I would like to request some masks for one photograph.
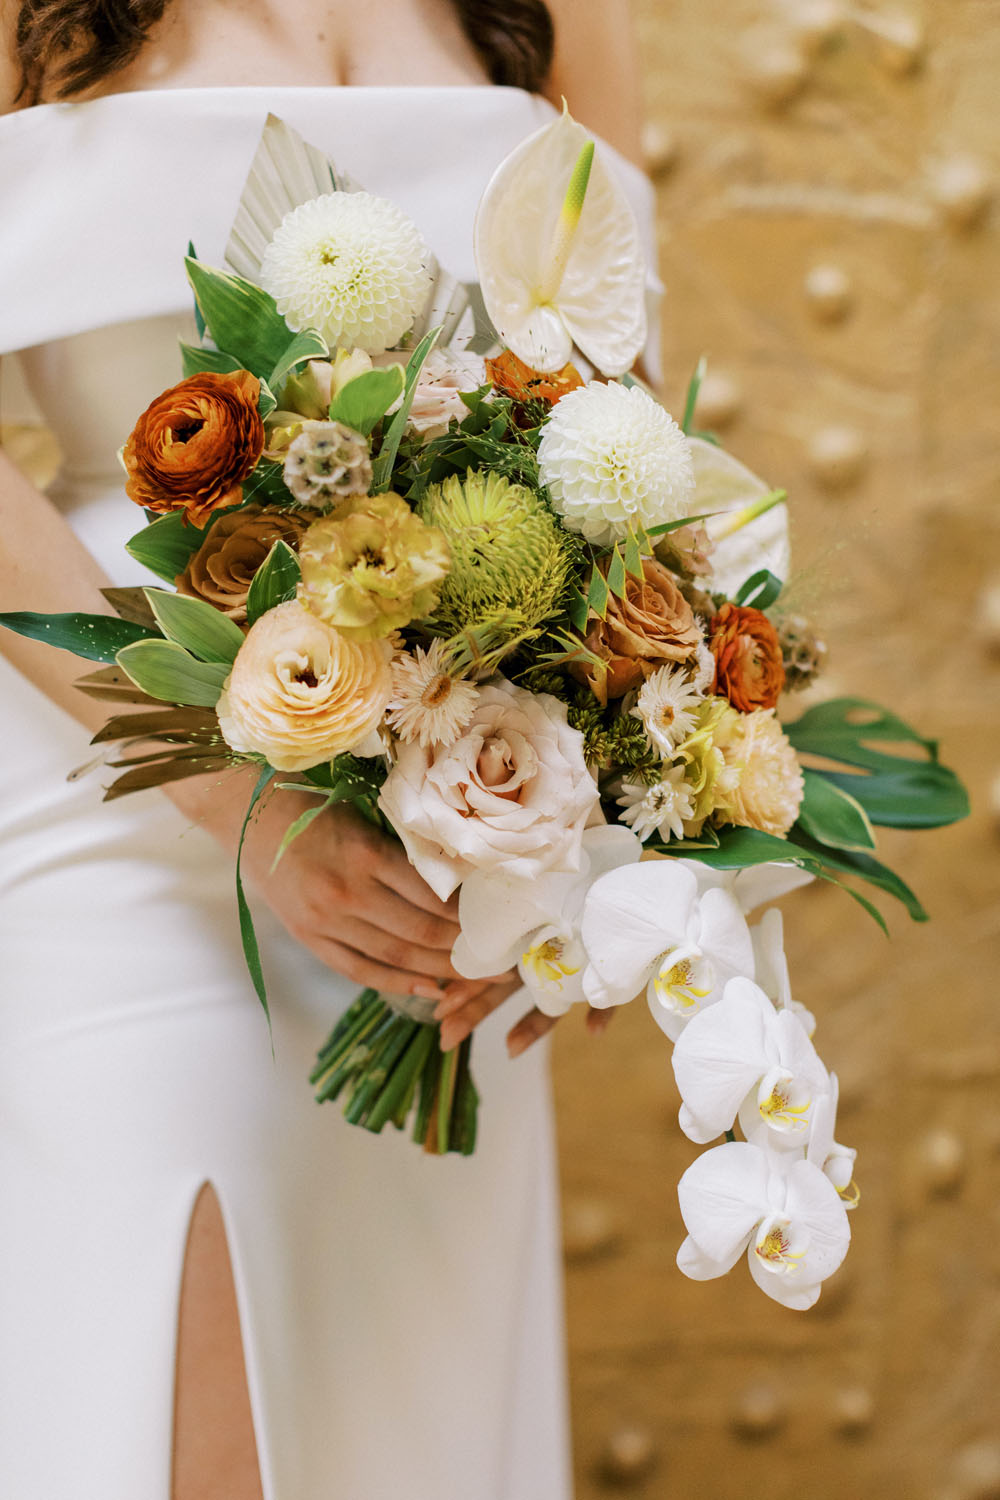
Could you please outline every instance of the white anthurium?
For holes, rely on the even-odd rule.
[[[778,899],[794,890],[811,883],[815,878],[810,872],[791,862],[773,861],[735,869],[716,869],[698,860],[681,860],[683,864],[694,872],[701,890],[716,888],[727,890],[734,896],[744,914]]]
[[[789,1011],[777,1011],[762,989],[750,980],[738,978],[727,983],[722,1000],[692,1018],[677,1041],[673,1056],[673,1067],[683,1103],[679,1115],[681,1128],[692,1140],[704,1144],[732,1128],[737,1114],[750,1114],[763,1124],[768,1137],[805,1149],[815,1102],[829,1093],[829,1076],[798,1019]]]
[[[702,1154],[684,1173],[678,1186],[680,1209],[688,1234],[676,1256],[679,1269],[694,1280],[709,1280],[727,1273],[746,1251],[752,1278],[767,1295],[787,1307],[803,1311],[816,1303],[823,1282],[841,1265],[850,1243],[850,1229],[845,1208],[831,1181],[813,1162],[781,1153],[770,1153],[744,1141],[720,1145]]]
[[[790,554],[787,506],[774,500],[776,492],[726,450],[703,439],[691,437],[690,450],[696,481],[691,513],[712,516],[705,526],[713,547],[711,558],[713,590],[734,597],[746,580],[761,569],[767,569],[783,581],[789,577]]]
[[[571,359],[574,344],[605,375],[620,376],[629,370],[646,343],[645,265],[638,225],[626,195],[604,163],[584,128],[565,109],[560,117],[524,141],[499,164],[479,203],[474,232],[475,257],[486,310],[503,343],[539,373],[558,370]]]
[[[751,929],[755,958],[755,980],[779,1010],[787,1010],[795,1014],[811,1039],[816,1029],[816,1019],[812,1012],[792,997],[788,965],[783,942],[783,918],[780,909],[770,908]]]
[[[589,1003],[600,1008],[629,1002],[645,987],[650,1008],[659,1026],[674,1041],[693,1014],[720,999],[726,982],[737,975],[753,976],[753,951],[748,926],[732,894],[716,888],[700,895],[695,874],[678,860],[658,860],[618,869],[596,881],[587,893],[580,930],[589,962],[582,984]]]
[[[620,825],[598,825],[583,832],[583,867],[579,873],[548,873],[531,880],[490,873],[472,873],[462,885],[459,900],[461,932],[452,949],[452,962],[459,973],[468,978],[488,977],[516,966],[534,1004],[547,1015],[558,1016],[585,999],[582,981],[587,959],[580,938],[580,920],[587,891],[594,881],[613,869],[639,861],[643,847],[636,836]]]

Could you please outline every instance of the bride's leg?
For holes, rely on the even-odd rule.
[[[192,1214],[181,1289],[176,1382],[172,1492],[173,1500],[216,1500],[223,1495],[245,1500],[261,1500],[262,1492],[232,1272],[221,1210],[214,1190],[207,1183],[200,1192]]]

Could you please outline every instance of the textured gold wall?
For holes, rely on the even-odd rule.
[[[1000,572],[997,429],[1000,424],[1000,258],[994,184],[1000,176],[1000,0],[883,0],[858,8],[828,0],[636,0],[647,86],[650,165],[659,182],[668,402],[675,410],[699,353],[712,361],[703,417],[739,456],[792,495],[798,600],[822,623],[832,649],[825,693],[855,692],[892,704],[934,736],[972,787],[974,818],[956,829],[884,838],[883,851],[922,895],[934,921],[919,928],[896,908],[891,946],[842,892],[813,887],[785,901],[794,990],[819,1016],[819,1049],[843,1082],[841,1140],[858,1147],[862,1205],[852,1217],[854,1247],[813,1313],[796,1314],[767,1301],[739,1268],[722,1282],[688,1284],[673,1265],[682,1234],[675,1183],[697,1150],[679,1134],[669,1053],[641,1005],[621,1012],[603,1042],[587,1038],[573,1016],[558,1029],[557,1059],[579,1500],[625,1488],[645,1500],[728,1500],[763,1493],[819,1500],[989,1500],[1000,1495],[1000,870],[991,785],[1000,772],[1000,592]]]

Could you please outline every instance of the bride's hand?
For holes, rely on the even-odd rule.
[[[466,997],[453,990],[440,997],[434,1015],[441,1023],[441,1046],[446,1052],[459,1045],[479,1023],[520,987],[520,981],[515,974],[500,981],[487,981],[488,987],[478,994]],[[507,1034],[508,1056],[515,1058],[553,1029],[559,1018],[549,1016],[534,1007],[523,1015]],[[615,1012],[611,1009],[599,1009],[588,1006],[586,1010],[587,1031],[594,1035],[603,1033]]]
[[[275,867],[274,858],[285,832],[298,815],[317,804],[314,795],[282,789],[264,797],[248,828],[242,859],[242,871],[289,932],[327,966],[363,986],[436,1000],[444,996],[460,1005],[492,992],[494,980],[464,981],[451,966],[450,951],[458,934],[457,897],[443,903],[411,866],[401,846],[367,823],[363,817],[345,805],[322,812],[291,844]],[[252,779],[244,774],[195,785],[194,780],[177,784],[168,794],[185,812],[235,853]]]

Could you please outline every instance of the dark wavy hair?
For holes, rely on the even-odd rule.
[[[95,85],[133,61],[171,0],[22,0],[15,27],[15,60],[21,71],[17,103],[38,104],[49,87],[57,98],[65,98]],[[465,33],[479,55],[492,82],[538,91],[550,70],[554,44],[554,28],[547,4],[536,0],[451,0]]]

